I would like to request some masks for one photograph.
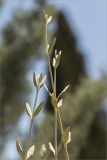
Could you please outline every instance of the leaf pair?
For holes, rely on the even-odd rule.
[[[32,113],[31,109],[28,103],[26,103],[26,111],[31,120],[32,120],[39,114],[43,107],[44,103],[44,101],[43,101],[39,104],[38,108],[33,112],[35,113]]]
[[[26,158],[26,160],[27,160],[34,154],[35,146],[33,145],[28,149],[27,154],[27,155],[24,154],[24,153],[20,144],[19,140],[17,138],[16,143],[16,147],[19,154],[22,159],[24,159],[25,158],[26,155]]]
[[[39,74],[37,78],[36,79],[36,75],[34,71],[33,76],[33,82],[37,90],[38,90],[42,87],[46,80],[46,74],[44,77],[41,72],[40,76]]]

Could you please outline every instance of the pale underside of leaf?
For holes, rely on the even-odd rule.
[[[16,141],[16,147],[18,152],[22,159],[24,156],[24,154],[20,144],[18,138]]]
[[[32,112],[30,107],[28,103],[26,101],[26,111],[29,117],[32,119]]]
[[[47,24],[51,22],[52,20],[52,16],[50,16],[47,20]]]
[[[52,144],[51,143],[50,141],[49,144],[49,148],[52,152],[54,155],[55,157],[55,150]]]
[[[59,109],[62,105],[63,101],[63,100],[64,99],[60,99],[57,105]]]
[[[33,156],[35,148],[34,144],[33,146],[31,146],[29,150],[27,152],[27,160],[32,156]]]

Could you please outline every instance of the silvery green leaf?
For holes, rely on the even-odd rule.
[[[40,88],[42,87],[46,80],[46,74],[42,79],[41,83],[39,84]]]
[[[55,67],[56,63],[56,61],[54,57],[53,60],[53,65],[52,63],[53,67]]]
[[[71,141],[71,136],[70,127],[68,127],[64,132],[62,136],[62,140],[65,146],[66,145]]]
[[[71,132],[69,131],[68,139],[67,144],[71,142]]]
[[[65,92],[66,92],[66,91],[70,86],[71,85],[67,85],[58,96],[58,100],[59,99],[61,95]]]
[[[49,144],[49,148],[53,153],[55,157],[55,150],[52,144],[51,143],[50,141]]]
[[[61,50],[57,56],[56,55],[57,59],[56,64],[56,68],[59,66],[61,57]]]
[[[52,53],[54,47],[56,42],[56,37],[54,38],[53,39],[50,44],[49,47],[48,52],[49,54]]]
[[[32,112],[30,107],[28,103],[26,101],[26,111],[29,117],[32,119]]]
[[[16,141],[16,147],[18,152],[22,159],[24,157],[24,153],[23,152],[20,144],[18,138]]]
[[[38,75],[38,84],[40,85],[41,82],[43,78],[43,74],[41,73],[42,74]]]
[[[38,87],[36,80],[36,75],[34,71],[33,76],[33,82],[36,88]]]
[[[52,18],[52,16],[50,16],[47,20],[47,24],[49,24],[51,22]]]
[[[45,75],[42,80],[42,84],[44,84],[46,80],[46,75]]]
[[[44,103],[44,101],[42,101],[39,105],[37,109],[36,109],[34,113],[34,117],[33,118],[39,114],[43,107]]]
[[[62,105],[63,101],[63,99],[60,99],[58,103],[57,104],[57,105],[59,109]]]
[[[63,93],[71,86],[69,85],[67,85],[62,92]]]
[[[27,160],[34,154],[35,146],[33,146],[35,145],[31,146],[29,150],[27,152]]]

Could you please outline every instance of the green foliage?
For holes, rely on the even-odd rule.
[[[100,117],[98,116],[101,109],[101,105],[104,100],[107,96],[107,89],[106,85],[107,77],[104,78],[98,81],[93,80],[89,79],[84,79],[74,93],[70,92],[63,97],[64,101],[61,112],[62,116],[63,124],[65,128],[70,125],[72,138],[71,139],[71,144],[69,144],[68,148],[70,159],[76,159],[78,160],[82,158],[86,158],[88,159],[90,158],[95,159],[99,158],[104,159],[106,158],[106,148],[104,147],[106,142],[106,132],[103,127],[102,128],[99,120],[98,120]],[[48,143],[50,140],[50,131],[52,132],[53,130],[54,116],[46,113],[46,119],[41,127],[40,126],[38,131],[37,129],[36,139],[35,137],[37,144],[37,149],[35,153],[34,159],[35,159],[37,155],[38,159],[39,160],[41,160],[40,154],[40,150],[42,143],[46,144],[47,148],[48,147]],[[65,157],[63,147],[61,147],[61,151],[59,151],[59,155],[58,159],[60,160],[65,159]],[[43,160],[52,159],[52,155],[53,156],[50,151],[50,153],[45,153]],[[60,143],[61,137],[60,132],[58,132],[58,144]],[[93,134],[91,134],[92,126],[94,126]],[[90,135],[95,135],[96,139],[96,141],[93,140],[93,136]],[[87,146],[90,142],[90,146],[95,146],[91,148]],[[97,138],[98,135],[102,135],[102,137]],[[52,145],[53,143],[53,138],[51,137]],[[95,121],[95,120],[96,115],[97,116],[97,121]],[[43,137],[46,135],[45,140]],[[97,155],[96,152],[96,146],[97,148]],[[90,141],[87,140],[90,138]],[[95,127],[97,124],[97,128]],[[99,148],[97,146],[98,144]],[[43,130],[44,132],[41,131]],[[82,149],[85,148],[84,150]]]

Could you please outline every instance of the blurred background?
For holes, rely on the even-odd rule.
[[[71,126],[72,140],[68,147],[69,151],[70,160],[90,159],[95,160],[97,159],[102,160],[107,160],[107,78],[107,0],[27,0],[0,0],[0,160],[19,160],[20,158],[17,153],[15,143],[17,136],[23,145],[25,142],[28,135],[29,123],[29,119],[25,112],[25,104],[27,100],[32,107],[34,102],[35,92],[34,86],[32,80],[32,74],[35,70],[37,74],[41,72],[45,74],[49,75],[47,61],[44,52],[44,33],[43,8],[48,14],[53,16],[53,21],[49,28],[49,41],[53,36],[57,36],[57,42],[55,48],[62,51],[61,63],[57,73],[57,94],[67,85],[70,84],[71,86],[68,92],[63,96],[64,102],[62,109],[62,119],[64,127]],[[45,108],[35,121],[32,134],[31,140],[36,149],[35,154],[32,160],[37,159],[49,160],[53,157],[48,148],[48,143],[49,141],[53,142],[54,136],[53,138],[54,119],[53,110],[48,96],[44,89],[42,89],[39,96],[38,103],[39,105],[40,100],[44,98],[46,99]],[[42,144],[46,144],[47,150],[46,154],[41,159],[40,152]],[[59,154],[59,160],[65,159],[63,146]],[[46,81],[49,88],[50,88],[49,76]],[[60,142],[60,132],[58,132],[58,142]]]

